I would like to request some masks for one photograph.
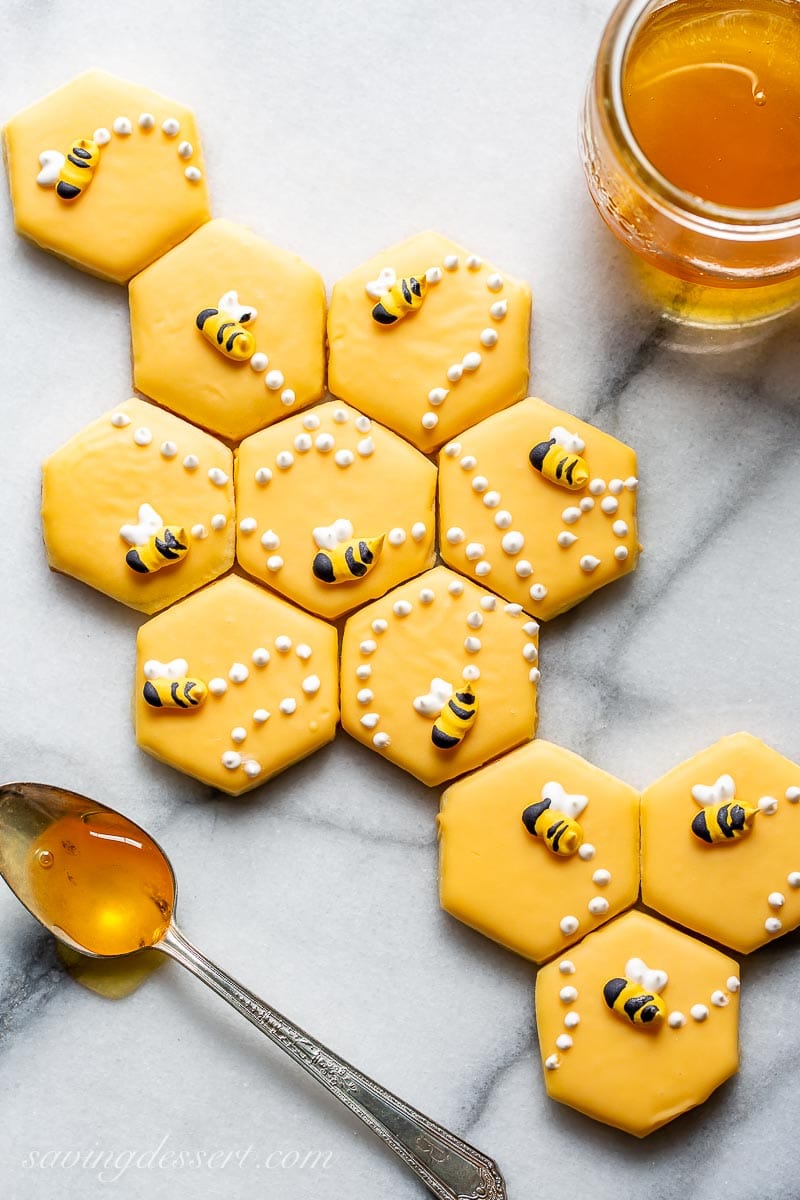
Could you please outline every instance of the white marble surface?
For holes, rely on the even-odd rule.
[[[194,103],[204,136],[214,208],[307,257],[329,281],[378,249],[417,229],[435,226],[533,284],[532,390],[624,437],[641,453],[642,568],[542,631],[541,732],[640,786],[722,734],[745,727],[798,758],[798,484],[800,412],[796,326],[766,345],[734,356],[683,359],[664,349],[658,325],[629,289],[622,255],[601,228],[583,188],[576,147],[576,111],[610,0],[510,0],[493,6],[462,0],[376,5],[301,0],[222,6],[202,0],[105,5],[4,0],[0,113],[4,117],[89,65],[99,65]],[[0,286],[3,541],[0,724],[4,776],[56,782],[112,802],[151,829],[169,850],[181,881],[181,923],[203,949],[366,1070],[498,1158],[513,1200],[607,1200],[639,1195],[669,1200],[796,1200],[800,1186],[794,1133],[800,1041],[796,1019],[800,942],[790,934],[743,965],[742,1072],[708,1104],[640,1144],[545,1100],[534,1042],[531,967],[452,921],[436,905],[435,795],[344,738],[242,802],[221,798],[137,752],[131,733],[128,696],[138,616],[46,570],[38,532],[39,460],[85,423],[129,394],[130,381],[125,291],[84,277],[15,239],[4,189]],[[50,942],[5,889],[0,892],[0,1193],[11,1200],[114,1197],[329,1200],[420,1197],[422,1190],[367,1132],[202,987],[171,963],[131,999],[115,1006],[81,990],[57,968]],[[31,1151],[152,1152],[166,1137],[173,1150],[255,1150],[242,1168],[163,1170],[132,1166],[114,1181],[87,1168],[40,1170],[23,1165]],[[255,1169],[253,1159],[291,1150],[331,1152],[327,1169]]]

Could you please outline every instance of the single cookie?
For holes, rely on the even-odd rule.
[[[325,389],[325,290],[321,276],[297,256],[270,244],[247,229],[228,220],[216,218],[131,281],[129,289],[135,387],[186,418],[231,440],[238,440],[321,397]]]
[[[134,397],[86,427],[46,460],[43,467],[42,513],[43,531],[49,565],[140,611],[154,613],[214,579],[232,566],[234,553],[233,454],[216,439],[175,416]]]
[[[518,605],[510,605],[440,566],[395,589],[350,617],[345,628],[342,650],[342,728],[431,787],[471,770],[535,735],[538,670],[538,624],[524,618]]]
[[[141,626],[138,634],[135,697],[136,740],[139,746],[156,758],[234,797],[264,782],[334,738],[338,714],[338,643],[335,629],[241,578],[229,576]]]
[[[530,398],[478,424],[445,446],[439,458],[439,519],[441,555],[450,566],[486,584],[540,619],[550,619],[570,608],[601,587],[635,569],[640,551],[636,520],[637,477],[635,451],[613,437],[538,399]]]
[[[393,246],[338,281],[333,290],[328,325],[330,390],[405,437],[423,451],[431,452],[469,425],[523,397],[527,391],[531,294],[527,284],[509,277],[441,235],[427,231]]]
[[[748,953],[800,925],[800,767],[746,732],[728,736],[679,765],[644,791],[642,809],[642,886],[644,903],[671,919],[741,953]]]
[[[313,612],[328,618],[337,617],[433,565],[434,556],[436,466],[394,434],[336,401],[289,419],[244,441],[237,452],[236,481],[239,564],[249,573]]]
[[[440,847],[440,902],[448,913],[512,950],[540,963],[553,956],[632,904],[637,898],[639,881],[639,794],[632,788],[582,758],[551,743],[536,740],[449,787],[443,795],[438,824]]]
[[[210,217],[203,156],[193,111],[152,91],[98,70],[89,70],[13,117],[4,127],[4,145],[17,232],[80,269],[121,284],[179,242]]]
[[[549,1096],[598,1120],[641,1138],[707,1099],[716,1088],[738,1070],[738,1025],[739,971],[736,962],[703,943],[645,914],[629,911],[571,949],[569,957],[541,968],[536,980],[536,1020],[545,1084]]]

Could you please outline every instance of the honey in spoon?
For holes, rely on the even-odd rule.
[[[71,943],[96,956],[122,955],[157,944],[167,930],[174,906],[175,890],[173,874],[160,848],[141,829],[117,813],[106,809],[88,809],[83,812],[68,812],[43,829],[30,846],[27,867],[28,882],[36,916],[56,932],[62,932]]]

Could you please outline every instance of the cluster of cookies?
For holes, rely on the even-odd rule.
[[[78,267],[129,286],[135,388],[151,399],[130,398],[80,432],[44,463],[43,525],[49,565],[148,615],[136,640],[135,720],[137,744],[157,758],[236,797],[333,739],[339,719],[348,734],[433,787],[474,771],[446,791],[440,818],[443,906],[456,916],[539,963],[575,945],[570,958],[540,971],[538,1005],[545,1074],[551,1095],[635,1133],[644,1133],[701,1099],[736,1066],[736,965],[716,951],[654,918],[627,912],[639,895],[639,795],[563,749],[535,741],[540,625],[635,568],[638,559],[636,454],[619,440],[527,394],[531,297],[528,287],[438,234],[424,233],[391,248],[336,282],[327,318],[324,282],[309,265],[209,211],[202,154],[192,112],[134,86],[91,71],[14,118],[4,130],[17,230]],[[769,865],[773,888],[800,875],[782,860],[795,785],[788,781],[777,814],[727,795],[729,775],[743,796],[778,792],[771,752],[737,744],[735,768],[688,764],[689,784],[664,781],[644,795],[644,901],[672,920],[735,948],[752,949],[759,941],[737,905],[708,904],[725,928],[699,923],[691,902],[731,885],[730,864]],[[793,925],[791,897],[773,892],[761,940]],[[687,1065],[670,1092],[668,1062]],[[690,789],[711,789],[701,811]],[[686,805],[701,814],[685,828]]]

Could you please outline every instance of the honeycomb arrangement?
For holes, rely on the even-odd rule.
[[[17,230],[78,267],[128,285],[136,396],[123,402],[81,431],[44,463],[43,520],[49,565],[150,616],[138,630],[135,690],[136,737],[143,750],[233,797],[259,785],[335,737],[338,721],[349,735],[434,787],[449,782],[439,818],[442,906],[456,917],[538,964],[537,1019],[546,1086],[553,1097],[640,1136],[699,1102],[737,1067],[738,966],[676,925],[745,954],[800,922],[800,861],[790,861],[800,770],[752,738],[730,739],[639,793],[564,749],[535,740],[540,623],[636,567],[636,458],[630,447],[527,394],[530,289],[438,234],[419,234],[371,259],[335,284],[327,320],[324,282],[308,264],[208,210],[204,163],[193,113],[154,93],[91,71],[14,118],[4,131]],[[701,810],[695,792],[733,776],[741,793],[759,800],[734,846],[705,845],[686,828]],[[50,156],[83,129],[94,169],[66,205]],[[658,1035],[621,1011],[636,987],[650,998]],[[138,162],[148,152],[158,161],[159,203],[144,203]],[[731,882],[747,859],[748,888]],[[547,450],[555,444],[563,459],[549,468]],[[641,900],[667,921],[635,910]]]

